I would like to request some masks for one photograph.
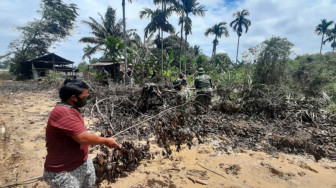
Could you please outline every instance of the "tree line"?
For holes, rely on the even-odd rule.
[[[324,89],[332,97],[335,92],[335,72],[333,74],[335,57],[333,53],[322,54],[322,46],[330,41],[334,53],[336,24],[330,28],[334,22],[322,19],[315,30],[318,35],[322,35],[320,50],[320,55],[303,55],[291,59],[293,44],[285,38],[274,36],[255,46],[249,48],[243,55],[243,60],[238,60],[240,38],[243,32],[247,33],[252,21],[248,19],[250,12],[246,9],[233,13],[233,19],[229,24],[223,20],[204,31],[205,36],[213,35],[212,48],[212,53],[210,57],[206,56],[198,45],[191,46],[188,41],[188,36],[192,34],[192,20],[190,15],[202,17],[206,15],[206,7],[202,5],[196,0],[152,0],[157,7],[153,9],[145,8],[139,12],[139,19],[149,19],[148,23],[144,28],[144,36],[139,36],[135,29],[126,29],[125,6],[133,1],[122,0],[123,16],[120,20],[116,14],[116,9],[108,6],[104,15],[99,13],[100,21],[91,17],[81,22],[91,28],[90,36],[81,37],[80,42],[88,44],[83,50],[83,62],[79,64],[80,70],[85,70],[86,64],[85,60],[88,59],[89,63],[94,63],[102,59],[108,59],[119,62],[131,63],[135,65],[135,78],[137,83],[143,83],[149,81],[163,81],[170,82],[180,72],[184,72],[192,79],[198,67],[202,67],[209,73],[218,86],[232,87],[237,84],[249,87],[255,84],[280,85],[290,88],[301,88],[302,92],[313,96],[317,95],[306,87]],[[67,4],[60,0],[41,0],[40,18],[34,20],[21,27],[16,27],[21,33],[21,37],[9,44],[9,53],[1,56],[2,64],[10,65],[12,72],[20,73],[20,63],[46,54],[51,46],[69,36],[75,27],[78,8],[76,4]],[[238,35],[236,58],[233,62],[226,53],[215,53],[221,36],[229,37],[229,26]],[[180,28],[175,28],[167,19],[173,14],[179,15],[178,23]],[[100,58],[92,58],[97,52],[102,52]],[[310,84],[304,84],[305,79]],[[169,34],[164,37],[165,33]]]

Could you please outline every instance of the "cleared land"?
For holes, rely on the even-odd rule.
[[[102,182],[101,187],[336,187],[336,163],[325,158],[316,161],[314,155],[292,155],[279,152],[270,154],[260,151],[254,151],[238,147],[230,147],[231,138],[216,136],[206,137],[203,145],[196,142],[190,149],[183,143],[180,153],[175,151],[175,146],[170,146],[174,153],[169,157],[163,157],[161,153],[163,149],[159,147],[154,138],[150,139],[150,151],[155,158],[151,160],[143,160],[134,172],[127,173],[126,177],[118,178],[115,183]],[[42,175],[44,159],[46,154],[45,141],[45,128],[49,113],[58,100],[56,90],[57,86],[52,87],[53,89],[39,87],[31,83],[9,81],[0,83],[1,90],[0,97],[0,130],[1,134],[0,155],[0,186],[12,183],[19,182]],[[93,131],[96,120],[86,118],[86,126]],[[30,187],[48,187],[43,181],[26,185]],[[241,127],[245,125],[242,120],[241,124],[233,124]],[[226,150],[217,149],[224,145]],[[95,157],[94,153],[90,156]]]

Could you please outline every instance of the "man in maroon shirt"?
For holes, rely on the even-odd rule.
[[[59,96],[62,102],[59,102],[52,111],[49,118],[46,130],[46,140],[47,154],[44,166],[44,178],[51,187],[94,187],[96,178],[92,159],[88,156],[89,150],[89,145],[98,145],[103,144],[110,148],[115,148],[120,147],[116,141],[112,138],[103,138],[87,132],[82,115],[80,113],[78,108],[83,107],[86,103],[86,99],[88,95],[88,87],[86,83],[82,81],[72,80],[65,82],[63,87],[59,90]]]

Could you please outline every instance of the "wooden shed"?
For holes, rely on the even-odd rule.
[[[37,78],[41,76],[45,76],[47,75],[49,71],[58,72],[64,72],[62,73],[73,75],[74,70],[73,67],[74,62],[71,61],[52,53],[47,54],[47,55],[21,63],[21,67],[22,67],[21,73],[27,77],[33,78]]]
[[[89,68],[89,72],[100,73],[100,72],[104,74],[104,70],[108,72],[108,77],[112,79],[113,81],[118,83],[123,80],[123,73],[121,70],[121,64],[117,62],[113,62],[109,60],[102,60],[94,64],[89,64],[88,66]]]

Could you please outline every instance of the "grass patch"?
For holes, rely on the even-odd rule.
[[[0,73],[0,80],[13,80],[17,77],[14,75],[13,75],[10,73],[4,72],[6,73]]]

